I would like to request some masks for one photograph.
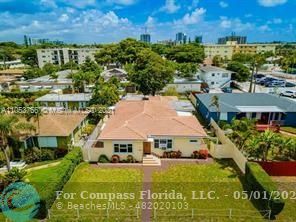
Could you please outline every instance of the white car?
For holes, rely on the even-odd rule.
[[[291,91],[290,89],[289,91],[285,91],[280,94],[280,96],[284,96],[294,98],[296,98],[296,91]]]

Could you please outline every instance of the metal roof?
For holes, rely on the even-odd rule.
[[[37,102],[81,102],[86,101],[86,102],[90,101],[91,97],[91,94],[87,94],[82,93],[78,94],[47,94],[41,97],[36,99]]]
[[[233,73],[233,72],[219,67],[207,65],[205,66],[201,66],[200,69],[201,71],[206,72],[220,72],[229,73]]]
[[[257,108],[261,113],[265,109],[266,112],[269,112],[273,106],[275,112],[296,112],[296,102],[293,101],[286,98],[281,97],[274,95],[263,93],[214,93],[212,94],[196,94],[195,96],[212,112],[216,112],[216,108],[211,106],[211,101],[213,96],[218,96],[220,105],[220,111],[225,113],[226,112],[243,112],[239,108],[243,108],[246,110],[249,106],[249,110]]]

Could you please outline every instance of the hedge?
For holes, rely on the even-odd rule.
[[[251,192],[252,191],[259,191],[260,193],[260,197],[265,197],[264,195],[265,193],[267,198],[261,198],[259,201],[264,210],[271,210],[271,217],[273,218],[277,215],[283,210],[285,203],[281,197],[279,197],[279,192],[276,185],[275,184],[270,177],[258,163],[250,162],[249,161],[246,165],[246,179],[247,185]]]
[[[56,191],[61,191],[68,180],[69,180],[77,165],[81,163],[83,159],[81,148],[77,147],[78,148],[75,148],[65,156],[61,162],[58,166],[58,177],[55,181],[50,183],[47,187],[47,191],[41,198],[40,203],[40,207],[37,218],[41,219],[46,218],[48,210],[49,209],[50,209],[56,198]]]

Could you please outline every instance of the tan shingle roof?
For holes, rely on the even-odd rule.
[[[88,115],[80,113],[74,114],[68,113],[70,114],[45,114],[40,117],[40,128],[38,137],[39,136],[69,136],[80,124],[86,117]],[[35,121],[36,127],[37,130],[37,121]]]
[[[159,96],[155,97],[150,97],[150,100],[136,101],[121,101],[116,105],[115,114],[107,121],[106,125],[100,135],[98,139],[115,139],[122,140],[126,139],[137,140],[145,140],[150,136],[183,136],[202,137],[206,137],[206,134],[198,120],[193,116],[178,116],[176,111],[170,106],[170,102],[174,99],[170,97],[162,97]]]

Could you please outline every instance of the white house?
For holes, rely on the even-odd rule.
[[[199,76],[200,80],[201,80],[208,84],[209,88],[212,89],[217,88],[230,87],[231,81],[231,77],[233,72],[222,68],[213,66],[206,65],[201,67],[200,66],[200,71]]]
[[[77,72],[76,70],[65,70],[63,71],[57,72],[58,77],[55,81],[55,79],[50,79],[52,78],[48,75],[33,79],[30,79],[26,81],[21,81],[16,83],[19,87],[22,92],[26,91],[29,92],[34,92],[44,90],[58,90],[69,89],[73,88],[74,83],[73,85],[72,79],[69,78],[69,74]]]
[[[85,109],[88,105],[90,101],[92,95],[90,94],[81,93],[77,94],[47,94],[43,96],[36,99],[35,101],[39,103],[41,107],[51,108],[56,107],[60,107],[68,109]]]

